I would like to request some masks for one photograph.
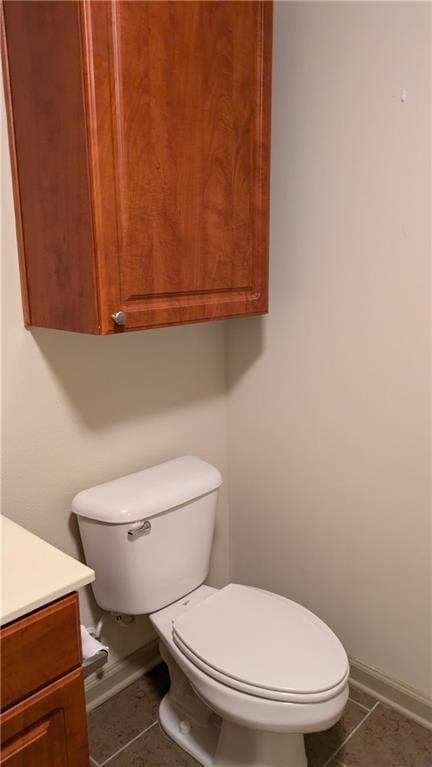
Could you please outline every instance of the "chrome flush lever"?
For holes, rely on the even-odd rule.
[[[127,535],[129,540],[134,540],[144,535],[150,534],[151,530],[151,522],[148,520],[143,520],[145,521],[135,523],[133,527],[127,531]]]

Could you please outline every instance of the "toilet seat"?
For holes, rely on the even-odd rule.
[[[329,627],[307,609],[292,601],[273,593],[246,586],[230,584],[173,620],[172,635],[177,648],[197,667],[209,676],[227,686],[242,692],[276,701],[311,703],[327,700],[335,696],[345,687],[349,672],[348,660],[344,648]]]

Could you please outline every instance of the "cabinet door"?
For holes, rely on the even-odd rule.
[[[2,711],[75,668],[80,667],[82,661],[79,617],[78,596],[75,592],[10,623],[0,630],[0,686]]]
[[[87,738],[87,730],[82,673],[80,669],[67,675],[9,710],[1,716],[1,764],[5,767],[83,767],[89,763]]]
[[[122,309],[127,315],[126,329],[267,312],[268,214],[268,189],[272,3],[263,1],[203,2],[156,1],[100,2],[82,4],[84,63],[90,132],[90,155],[100,296],[101,332],[116,330],[110,315]]]

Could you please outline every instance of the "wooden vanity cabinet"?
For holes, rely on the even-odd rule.
[[[268,302],[268,213],[272,4],[269,0],[183,2],[176,0],[151,1],[49,0],[5,0],[3,50],[25,324],[98,334],[267,312]]]
[[[0,633],[1,655],[1,744],[0,763],[6,767],[86,767],[89,763],[86,714],[81,663],[81,646],[79,625],[78,598],[76,594],[72,594],[11,623],[2,628]]]

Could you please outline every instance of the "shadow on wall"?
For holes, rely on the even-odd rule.
[[[78,415],[88,428],[99,431],[118,424],[146,417],[153,418],[159,414],[222,395],[225,385],[225,373],[223,363],[223,329],[220,322],[211,324],[182,326],[101,337],[41,329],[32,329],[31,333],[41,353]]]
[[[226,378],[228,391],[234,387],[240,380],[252,367],[262,354],[264,350],[264,336],[266,316],[255,316],[231,321],[227,329],[226,337],[227,351],[226,359],[227,367],[227,373]],[[236,354],[230,354],[230,344],[232,340],[236,345]]]

